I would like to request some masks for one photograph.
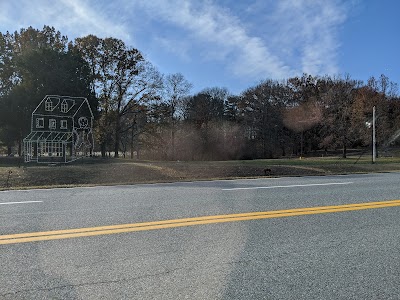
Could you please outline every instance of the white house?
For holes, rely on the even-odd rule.
[[[23,140],[24,144],[25,162],[52,163],[67,163],[92,152],[94,144],[92,131],[93,125],[93,114],[87,99],[82,97],[75,97],[51,95],[47,95],[39,104],[32,113],[31,128],[31,133]]]

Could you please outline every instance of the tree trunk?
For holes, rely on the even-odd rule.
[[[101,152],[102,158],[105,158],[106,156],[106,143],[104,142],[102,143],[101,144]]]
[[[300,153],[300,157],[303,157],[303,153],[304,149],[303,150],[304,145],[303,147],[304,139],[304,132],[302,129],[301,134],[301,138]]]
[[[130,149],[130,158],[133,159],[134,153],[134,127],[132,127],[131,134]]]
[[[116,133],[115,137],[114,152],[114,158],[118,158],[119,156],[119,133]]]
[[[134,155],[133,142],[131,144],[130,154],[130,158],[133,159],[134,159]]]
[[[347,148],[346,143],[347,142],[343,141],[343,149],[342,158],[347,158]]]
[[[114,149],[114,158],[118,158],[119,156],[119,152],[120,134],[120,118],[118,115],[116,122],[115,140]]]
[[[175,159],[175,130],[174,125],[172,125],[171,136],[171,144],[172,148],[171,159],[173,162]]]
[[[22,141],[20,140],[18,140],[18,156],[21,157],[22,155]]]

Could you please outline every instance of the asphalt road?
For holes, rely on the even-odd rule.
[[[400,173],[381,174],[219,181],[104,187],[17,191],[0,192],[0,299],[400,299],[400,201],[391,201],[400,199]],[[219,216],[193,219],[205,216]]]

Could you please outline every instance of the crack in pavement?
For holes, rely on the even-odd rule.
[[[24,289],[16,291],[0,294],[0,297],[3,297],[15,295],[28,292],[37,291],[51,291],[59,289],[70,288],[89,286],[95,285],[108,284],[118,283],[125,282],[129,282],[147,278],[149,278],[166,275],[168,274],[184,268],[176,268],[178,269],[167,270],[163,272],[158,272],[158,273],[139,276],[131,278],[127,278],[116,280],[109,280],[94,282],[90,282],[75,284],[70,284],[57,286],[46,288],[38,288]]]
[[[209,270],[211,264],[207,263],[205,266],[199,267],[181,267],[172,269],[168,269],[162,272],[156,272],[158,273],[144,275],[131,278],[124,278],[116,280],[107,280],[95,282],[89,282],[76,284],[72,284],[62,285],[46,288],[38,288],[24,289],[6,293],[0,294],[0,297],[13,296],[18,294],[37,291],[37,292],[46,291],[52,291],[60,289],[81,287],[97,285],[108,284],[112,284],[126,282],[130,282],[142,279],[157,277],[170,274],[181,270],[190,270],[199,269],[197,270],[205,269]],[[238,260],[234,261],[220,262],[212,265],[215,267],[227,265],[239,264],[243,263],[247,264],[252,262],[252,260]]]

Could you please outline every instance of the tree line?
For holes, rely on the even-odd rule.
[[[380,149],[384,150],[395,143],[400,133],[400,104],[397,85],[384,75],[377,78],[372,77],[365,83],[348,76],[314,76],[306,74],[280,81],[267,79],[237,95],[231,94],[226,88],[210,87],[191,95],[192,85],[181,73],[162,75],[144,56],[139,50],[128,46],[121,40],[113,38],[101,38],[90,35],[71,41],[52,27],[45,26],[41,31],[31,27],[12,33],[0,33],[0,142],[10,155],[15,148],[22,155],[22,140],[30,131],[31,113],[44,96],[51,94],[86,97],[95,113],[95,150],[103,156],[172,160],[210,160],[272,158],[340,150],[345,158],[349,148],[365,148],[371,145],[371,130],[368,126],[372,118],[372,106],[376,107],[378,117],[377,124],[377,142]]]

